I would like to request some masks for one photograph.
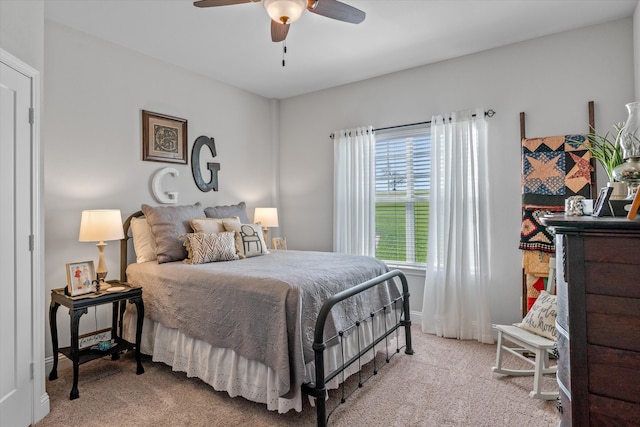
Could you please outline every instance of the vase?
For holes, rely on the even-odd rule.
[[[628,195],[628,187],[626,183],[622,182],[611,181],[607,182],[607,186],[612,188],[612,192],[610,198],[612,200],[625,200]]]
[[[640,185],[640,102],[627,103],[628,116],[626,121],[618,135],[618,141],[623,152],[624,163],[615,167],[613,171],[613,178],[617,181],[623,182],[627,184],[628,190],[627,199],[633,199],[637,190]]]
[[[628,111],[628,117],[624,125],[620,130],[618,137],[619,142],[623,152],[623,158],[626,159],[632,157],[640,157],[640,102],[626,103],[626,107]]]
[[[625,162],[615,167],[613,171],[614,180],[626,183],[628,190],[626,198],[628,200],[632,200],[635,196],[637,190],[640,185],[640,156],[634,156],[625,159]]]

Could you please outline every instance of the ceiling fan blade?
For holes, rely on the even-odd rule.
[[[285,40],[289,30],[290,25],[281,23],[271,20],[271,37],[273,42],[279,42]]]
[[[209,7],[213,7],[240,4],[254,2],[260,0],[200,0],[193,3],[194,6],[202,8]]]
[[[308,0],[307,10],[314,13],[330,18],[350,23],[358,24],[365,20],[366,13],[356,8],[336,0]]]

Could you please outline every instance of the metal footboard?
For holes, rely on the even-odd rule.
[[[375,346],[397,331],[400,327],[404,327],[405,335],[405,353],[410,355],[414,353],[411,341],[411,327],[408,284],[405,275],[399,270],[394,270],[385,274],[338,293],[329,298],[322,306],[315,325],[313,349],[315,356],[315,383],[307,383],[302,385],[302,392],[316,399],[317,417],[317,426],[322,427],[327,426],[328,420],[326,400],[327,396],[326,383],[345,371],[345,370],[369,351],[375,350]],[[400,299],[402,303],[402,314],[395,324],[385,329],[384,333],[378,336],[374,333],[374,341],[365,347],[360,349],[358,353],[347,361],[343,361],[343,365],[329,374],[325,374],[324,361],[324,352],[327,347],[327,342],[324,338],[325,323],[332,308],[337,304],[362,292],[386,282],[397,277],[401,280],[402,288],[402,295],[388,306],[382,307],[380,309],[384,314],[389,306],[395,306]],[[374,317],[375,313],[371,313],[371,317]],[[396,352],[401,351],[398,346]],[[355,324],[359,326],[360,321]],[[343,398],[341,403],[345,403]]]

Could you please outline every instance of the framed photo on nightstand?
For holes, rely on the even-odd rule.
[[[272,238],[272,248],[275,250],[287,250],[287,246],[286,239],[285,237],[276,237]]]
[[[67,285],[67,291],[70,296],[76,296],[94,292],[94,282],[96,279],[96,275],[93,261],[82,261],[84,262],[66,263]]]

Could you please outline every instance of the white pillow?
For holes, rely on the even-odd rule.
[[[194,232],[199,233],[218,233],[225,232],[225,229],[223,225],[223,221],[240,223],[239,217],[230,217],[228,218],[195,218],[191,220],[190,224]]]
[[[134,217],[131,219],[130,226],[132,233],[134,250],[136,254],[136,262],[139,263],[157,260],[155,239],[150,226],[144,216],[139,217]]]
[[[236,222],[222,221],[226,231],[231,231],[235,232],[235,238],[236,252],[241,259],[267,254],[269,254],[264,240],[262,228],[260,224],[240,224],[240,222]]]
[[[187,248],[188,256],[183,262],[191,264],[200,264],[213,262],[237,260],[239,258],[235,249],[235,241],[233,232],[223,232],[218,234],[212,233],[189,233],[184,236],[186,237],[184,245]]]
[[[556,341],[558,336],[555,323],[557,312],[557,296],[550,294],[546,291],[542,290],[539,295],[534,304],[521,323],[513,324],[516,326],[543,337]]]

